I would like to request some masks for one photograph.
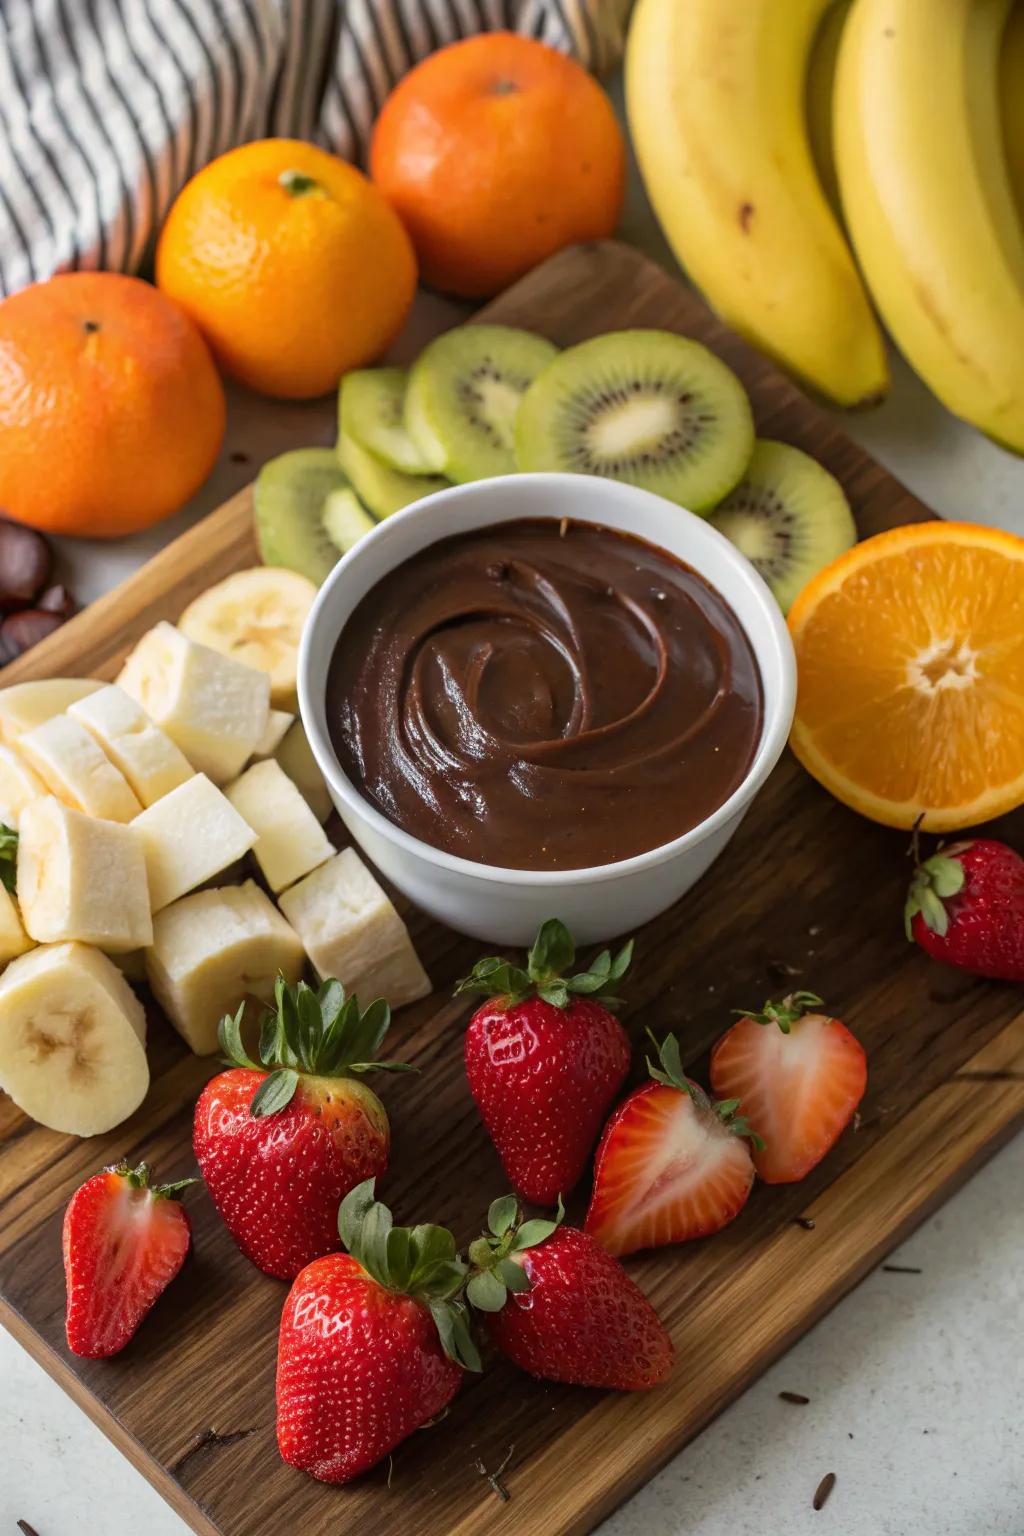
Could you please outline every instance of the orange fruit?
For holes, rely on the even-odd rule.
[[[800,762],[838,799],[873,820],[908,829],[922,812],[926,829],[948,832],[978,823],[1024,803],[1024,538],[978,525],[937,521],[897,528],[858,544],[816,575],[793,604],[788,620],[798,663],[798,700],[790,744]]]
[[[48,533],[109,538],[143,529],[174,512],[205,480],[217,457],[225,427],[225,395],[210,353],[192,322],[169,299],[139,279],[108,273],[79,272],[60,275],[26,288],[0,303],[0,512]]]
[[[508,32],[482,34],[440,49],[409,72],[386,100],[371,138],[370,171],[413,237],[424,281],[448,292],[472,298],[496,293],[564,245],[611,235],[618,221],[624,194],[625,152],[623,138],[607,95],[579,64],[543,43]]]
[[[158,241],[156,281],[196,321],[225,371],[257,391],[282,398],[311,398],[333,389],[344,372],[368,363],[387,347],[403,324],[416,288],[416,263],[411,244],[399,220],[378,189],[352,165],[307,143],[273,138],[243,145],[212,161],[185,186],[170,211]]]

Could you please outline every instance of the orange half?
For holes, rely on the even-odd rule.
[[[927,830],[952,831],[981,822],[1024,803],[1024,538],[978,525],[937,521],[893,529],[856,545],[814,577],[795,602],[787,618],[798,663],[798,702],[790,743],[801,764],[840,801],[879,823],[909,829],[920,814]]]

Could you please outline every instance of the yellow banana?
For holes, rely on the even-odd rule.
[[[834,79],[841,37],[853,0],[831,0],[818,28],[809,58],[806,91],[806,111],[812,155],[821,185],[831,208],[841,223],[842,217],[837,174],[833,147],[832,124]]]
[[[1000,92],[1004,145],[1010,178],[1020,219],[1024,219],[1024,0],[1016,0],[1006,26],[1002,42],[1000,65]]]
[[[636,153],[652,204],[676,255],[713,306],[738,331],[831,401],[850,407],[879,399],[888,387],[888,369],[883,339],[849,250],[823,192],[812,161],[803,107],[808,56],[828,0],[638,0],[628,38],[626,66],[627,111]]]
[[[915,370],[950,410],[1018,452],[1024,452],[1024,234],[1013,200],[1003,144],[997,88],[998,58],[1009,0],[856,0],[842,37],[835,86],[834,135],[841,194],[847,226],[868,285],[891,334]]]

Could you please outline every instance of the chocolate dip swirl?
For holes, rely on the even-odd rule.
[[[763,691],[748,638],[728,605],[697,573],[654,545],[591,523],[532,519],[512,522],[442,540],[385,576],[359,603],[338,640],[327,679],[327,719],[334,749],[351,782],[394,823],[429,844],[476,862],[514,868],[563,870],[619,861],[666,843],[702,821],[738,787],[753,760],[761,730]]]

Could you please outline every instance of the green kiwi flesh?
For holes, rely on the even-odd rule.
[[[310,448],[289,451],[267,462],[258,474],[253,491],[255,529],[263,564],[288,567],[320,585],[337,562],[341,552],[331,539],[322,521],[325,502],[331,493],[348,487],[348,480],[333,449]]]
[[[331,492],[327,497],[322,514],[323,525],[332,541],[342,554],[347,553],[362,537],[376,526],[375,519],[365,510],[351,486]]]
[[[727,536],[760,572],[785,614],[811,577],[857,542],[857,530],[847,498],[837,480],[814,459],[791,445],[759,438],[743,479],[713,513],[709,522]]]
[[[559,470],[610,477],[652,491],[697,513],[707,513],[738,483],[749,461],[755,438],[747,393],[730,369],[699,342],[670,333],[652,330],[629,330],[602,335],[561,352],[530,386],[522,402],[516,422],[516,456],[520,471]]]
[[[428,467],[461,484],[515,471],[515,424],[520,402],[529,385],[557,355],[557,349],[545,339],[529,332],[503,326],[470,324],[455,328],[431,341],[411,368],[405,395],[404,422],[408,432]]]
[[[354,370],[342,379],[339,394],[339,427],[342,434],[352,438],[391,467],[408,474],[421,475],[430,473],[430,467],[405,429],[403,419],[407,374],[405,369],[394,367]]]
[[[447,486],[450,482],[439,476],[412,476],[395,469],[343,432],[338,439],[337,454],[341,465],[362,503],[376,518],[384,518],[410,504]]]

